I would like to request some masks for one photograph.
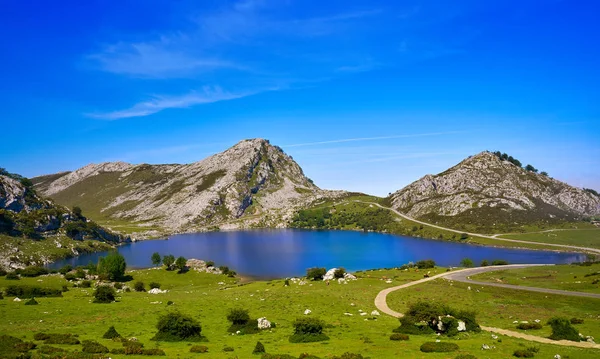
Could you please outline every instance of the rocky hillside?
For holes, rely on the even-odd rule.
[[[513,225],[521,225],[533,222],[548,222],[576,220],[580,217],[600,214],[600,197],[590,192],[570,186],[546,175],[527,170],[508,160],[489,152],[483,152],[464,160],[457,165],[437,175],[428,175],[392,194],[388,200],[392,207],[414,218],[461,227],[472,225],[481,230],[492,232],[496,229],[507,229]]]
[[[191,164],[137,165],[120,162],[91,164],[75,171],[33,178],[37,190],[65,206],[79,206],[92,218],[99,220],[117,230],[126,223],[130,230],[133,222],[138,228],[131,231],[144,231],[146,235],[158,235],[162,233],[184,232],[214,227],[235,228],[254,226],[282,226],[293,214],[295,209],[324,196],[336,196],[333,192],[321,190],[308,179],[296,162],[279,148],[262,139],[243,140],[226,151]]]

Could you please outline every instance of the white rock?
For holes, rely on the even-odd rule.
[[[344,314],[344,315],[349,316],[353,316],[353,314],[347,312],[345,313]]]
[[[271,328],[271,322],[266,319],[266,317],[262,317],[257,319],[257,324],[259,329],[266,329]]]
[[[492,334],[491,337],[492,339],[497,340],[498,338],[498,336],[494,334]]]
[[[353,275],[349,273],[345,273],[344,276],[345,279],[348,280],[355,280],[357,279],[356,276]]]
[[[377,310],[373,310],[371,313],[372,316],[380,316],[380,314]]]
[[[483,344],[481,349],[484,350],[489,350],[490,348],[487,344]]]
[[[464,321],[460,321],[459,319],[457,329],[459,332],[466,331],[466,323]]]
[[[361,312],[360,314],[361,316],[365,316],[368,314],[364,312]]]
[[[169,292],[166,290],[162,290],[158,288],[154,288],[148,291],[149,294],[161,294]]]
[[[552,358],[557,359],[561,359],[561,356],[558,354],[557,354]]]
[[[337,269],[338,268],[331,268],[331,269],[327,271],[323,278],[324,281],[331,280],[335,279],[334,278],[334,274]]]
[[[16,302],[21,302],[21,299],[17,297],[15,297],[13,301]]]
[[[309,309],[307,309],[304,311],[304,315],[308,315],[309,314],[313,312]]]

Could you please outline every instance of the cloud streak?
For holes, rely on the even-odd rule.
[[[463,131],[448,131],[444,132],[438,132],[428,133],[414,134],[398,135],[390,136],[368,137],[354,138],[340,139],[324,141],[312,142],[293,144],[282,146],[288,148],[299,147],[312,146],[332,144],[352,142],[371,141],[379,141],[384,140],[406,138],[423,137],[436,136],[466,133]]]
[[[256,94],[260,92],[268,91],[269,90],[234,93],[224,91],[219,87],[210,88],[205,86],[201,92],[193,91],[185,95],[168,97],[164,96],[156,96],[150,100],[138,103],[127,109],[103,113],[93,113],[87,114],[88,117],[107,120],[115,120],[127,118],[147,116],[157,113],[166,109],[179,108],[188,108],[192,106],[236,99]]]

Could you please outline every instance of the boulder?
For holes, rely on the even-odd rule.
[[[259,329],[266,329],[271,328],[271,322],[266,319],[266,317],[262,317],[257,319]]]

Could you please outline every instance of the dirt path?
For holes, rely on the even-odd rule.
[[[471,282],[467,277],[474,274],[498,270],[523,268],[537,266],[542,266],[545,264],[521,264],[515,265],[494,266],[464,269],[451,272],[447,272],[401,285],[385,289],[379,292],[375,299],[374,304],[379,311],[395,317],[402,318],[403,314],[392,310],[387,304],[387,295],[392,292],[436,279],[446,277],[456,281]],[[600,344],[596,344],[587,342],[578,342],[562,340],[556,341],[550,339],[499,328],[481,326],[482,330],[496,333],[508,336],[546,344],[551,344],[584,348],[589,348],[600,349]],[[577,296],[584,294],[587,296],[592,293],[558,291],[562,293],[556,293],[556,290],[540,288],[534,288],[536,292],[543,292],[551,294],[561,294]],[[531,290],[532,287],[509,286],[521,290]],[[476,284],[489,285],[491,283],[478,282]],[[600,298],[597,294],[595,297]]]
[[[460,234],[465,233],[470,236],[478,237],[508,242],[540,245],[564,248],[570,249],[578,251],[589,252],[600,254],[600,249],[567,245],[528,241],[512,239],[502,238],[475,233],[466,232],[444,227],[421,221],[417,220],[406,215],[392,208],[383,206],[379,204],[374,202],[370,202],[355,200],[356,202],[374,205],[380,208],[385,209],[391,211],[401,217],[414,222],[425,225],[435,228]]]

